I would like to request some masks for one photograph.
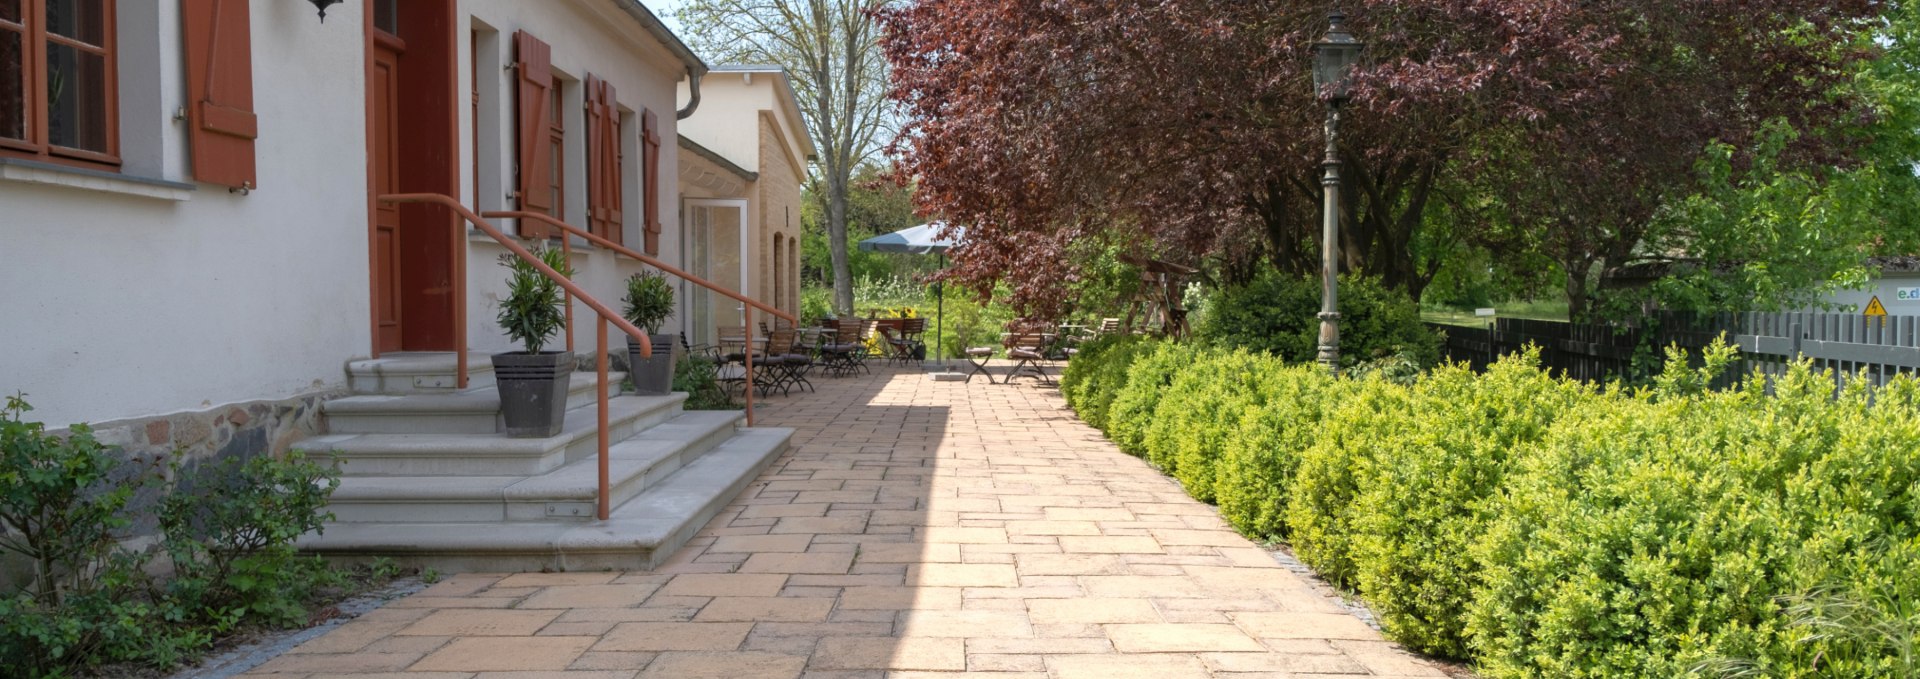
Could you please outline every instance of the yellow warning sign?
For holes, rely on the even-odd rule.
[[[1877,296],[1873,296],[1864,311],[1864,315],[1871,317],[1884,317],[1888,315],[1886,309]]]

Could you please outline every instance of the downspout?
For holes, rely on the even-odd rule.
[[[676,114],[676,120],[683,120],[692,115],[701,103],[701,82],[703,74],[689,67],[688,71],[690,99],[686,106],[678,110]]]

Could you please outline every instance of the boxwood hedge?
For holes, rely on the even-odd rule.
[[[1478,375],[1459,365],[1438,367],[1406,385],[1375,377],[1340,377],[1264,354],[1120,338],[1080,352],[1062,382],[1071,405],[1127,451],[1155,462],[1249,537],[1284,539],[1323,576],[1369,600],[1390,636],[1420,651],[1470,660],[1488,677],[1656,677],[1701,676],[1868,677],[1912,675],[1920,661],[1920,454],[1920,383],[1903,376],[1876,390],[1856,385],[1835,393],[1833,376],[1802,364],[1771,383],[1755,380],[1728,392],[1701,389],[1735,354],[1718,348],[1696,369],[1679,359],[1647,389],[1600,388],[1547,375],[1531,353],[1511,356]]]

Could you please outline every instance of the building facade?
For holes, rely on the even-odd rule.
[[[695,273],[710,271],[732,289],[769,302],[786,312],[798,312],[799,300],[802,187],[815,150],[786,71],[776,66],[718,65],[701,80],[701,105],[681,125],[679,171],[683,201],[683,242],[687,244],[684,266]],[[740,305],[689,287],[686,332],[696,343],[711,337],[715,327],[741,324]],[[688,83],[682,83],[680,99],[683,104],[691,100]]]
[[[230,0],[26,0],[0,4],[0,41],[25,47],[0,53],[0,205],[0,285],[13,292],[0,302],[0,391],[26,393],[36,418],[56,428],[77,422],[103,423],[108,441],[138,448],[239,451],[280,447],[315,428],[314,404],[344,390],[348,362],[403,352],[451,352],[463,337],[475,356],[512,348],[494,321],[506,274],[496,260],[506,249],[444,208],[383,202],[379,196],[398,193],[445,194],[477,212],[529,210],[547,213],[668,261],[681,260],[678,183],[671,177],[681,154],[676,86],[707,67],[636,0],[348,0],[317,15],[313,3]],[[579,247],[576,280],[604,302],[618,304],[623,279],[643,265],[602,248]],[[576,303],[576,353],[593,352],[592,312]],[[489,222],[523,236],[551,236],[542,226],[500,217]]]

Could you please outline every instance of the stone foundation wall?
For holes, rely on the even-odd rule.
[[[95,436],[101,443],[118,450],[127,464],[122,467],[126,478],[157,468],[166,480],[132,499],[127,515],[135,520],[126,539],[130,547],[141,548],[157,541],[157,504],[175,482],[168,462],[177,460],[190,469],[206,462],[233,457],[248,458],[264,454],[284,455],[302,438],[326,433],[320,404],[345,392],[324,390],[278,401],[255,401],[162,416],[111,421],[93,425]],[[24,561],[8,554],[0,556],[0,591],[8,590],[31,572]]]

